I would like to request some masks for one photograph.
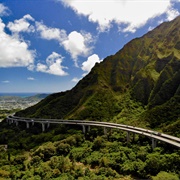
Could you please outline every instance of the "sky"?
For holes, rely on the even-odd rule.
[[[140,37],[153,29],[163,22],[172,20],[180,14],[180,0],[0,0],[0,92],[26,92],[49,93],[65,91],[74,87],[80,79],[87,75],[96,63],[101,63],[107,56],[115,54],[118,51],[128,42],[137,37]]]

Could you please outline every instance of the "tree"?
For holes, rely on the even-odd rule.
[[[152,176],[152,180],[179,180],[179,179],[178,175],[171,173],[169,173],[162,171],[158,173],[157,176]]]

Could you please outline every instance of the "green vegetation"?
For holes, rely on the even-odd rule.
[[[95,180],[100,179],[104,180],[115,179],[132,179],[136,178],[141,179],[147,179],[151,178],[155,180],[165,177],[176,180],[180,177],[180,173],[179,169],[180,163],[180,151],[170,146],[166,151],[166,145],[160,143],[156,149],[152,150],[149,140],[140,136],[136,136],[135,140],[130,144],[126,142],[126,136],[123,132],[114,130],[106,136],[101,133],[103,133],[101,128],[92,128],[91,132],[84,135],[77,125],[76,129],[69,126],[60,125],[53,127],[44,133],[40,133],[40,128],[35,126],[27,131],[22,129],[25,127],[23,123],[18,127],[11,125],[11,129],[7,129],[7,124],[2,121],[0,131],[0,144],[8,144],[8,149],[4,150],[4,146],[0,146],[0,179],[22,179],[26,180],[35,179],[41,179],[45,180],[54,179],[80,179]]]
[[[104,121],[128,124],[141,127],[145,127],[157,130],[180,137],[180,70],[180,57],[179,53],[180,31],[180,16],[173,21],[164,23],[152,31],[140,38],[135,39],[128,43],[118,52],[114,55],[106,58],[100,64],[96,64],[89,74],[79,81],[77,85],[71,90],[50,95],[34,106],[18,112],[15,114],[18,116],[42,118],[84,119],[98,121]],[[2,121],[0,128],[0,144],[8,144],[8,150],[0,149],[0,177],[7,179],[41,179],[45,180],[54,179],[104,180],[109,179],[132,179],[175,180],[180,178],[180,151],[165,144],[158,143],[158,147],[152,150],[147,137],[136,136],[134,141],[130,144],[126,142],[126,135],[117,131],[109,132],[107,136],[103,135],[102,129],[92,128],[91,131],[84,136],[77,127],[61,126],[54,126],[45,133],[40,133],[41,127],[37,125],[25,131],[25,124],[21,123],[18,127],[8,126]]]
[[[79,81],[77,85],[69,91],[53,94],[49,96],[35,106],[26,109],[17,113],[18,116],[49,118],[80,119],[86,119],[98,121],[109,121],[140,126],[145,126],[149,128],[156,128],[173,135],[175,134],[179,136],[180,132],[176,127],[175,132],[171,125],[174,124],[179,125],[180,99],[180,58],[179,54],[180,30],[180,16],[171,22],[164,23],[142,37],[141,38],[137,38],[128,43],[119,51],[115,54],[104,59],[102,63],[96,64],[89,74]],[[170,130],[166,128],[171,126]]]

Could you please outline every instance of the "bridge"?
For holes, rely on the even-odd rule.
[[[176,137],[166,134],[155,131],[142,128],[138,127],[121,124],[112,123],[108,122],[99,122],[95,121],[79,120],[73,120],[53,119],[45,119],[29,118],[13,116],[8,116],[6,119],[7,123],[10,124],[15,123],[17,127],[19,123],[20,122],[24,122],[26,123],[26,127],[27,129],[31,127],[29,126],[34,126],[34,123],[40,123],[42,126],[42,132],[44,132],[46,128],[49,128],[50,124],[61,124],[74,125],[78,125],[82,126],[82,129],[83,133],[89,132],[91,126],[103,127],[104,129],[104,133],[106,136],[107,132],[107,128],[113,129],[119,129],[127,132],[127,142],[130,142],[130,133],[134,134],[133,135],[133,140],[135,136],[135,134],[143,135],[150,138],[152,141],[152,148],[154,149],[156,146],[157,140],[163,142],[170,144],[179,148],[180,148],[180,138]]]

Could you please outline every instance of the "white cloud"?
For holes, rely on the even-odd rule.
[[[178,11],[178,10],[172,8],[168,9],[168,11],[166,12],[167,16],[167,20],[170,21],[172,20],[180,14]]]
[[[148,31],[152,31],[154,28],[155,27],[149,26]]]
[[[76,31],[74,31],[70,33],[65,41],[62,42],[63,47],[64,45],[65,50],[69,52],[75,63],[75,67],[76,65],[78,68],[77,57],[80,56],[87,56],[90,52],[91,54],[92,47],[89,46],[89,45],[92,41],[92,37],[90,33],[80,33]]]
[[[107,0],[90,0],[82,0],[84,1],[76,0],[69,0],[71,1],[63,0],[58,0],[56,1],[60,1],[66,6],[64,7],[69,7],[73,9],[78,15],[82,15],[88,17],[89,21],[98,24],[98,27],[100,31],[104,31],[108,29],[112,26],[112,23],[116,23],[120,26],[121,24],[126,25],[126,26],[123,31],[126,32],[130,31],[131,32],[135,32],[137,28],[139,28],[146,24],[147,21],[151,18],[153,18],[162,14],[166,13],[167,10],[171,8],[171,0],[157,0],[159,1],[153,0],[138,0],[134,1],[130,0],[111,0],[113,1]]]
[[[7,7],[0,3],[0,16],[8,15],[9,10],[8,7]]]
[[[9,35],[5,33],[4,28],[5,28],[5,24],[3,23],[1,19],[0,20],[0,60],[0,67],[28,67],[32,65],[34,63],[35,51],[29,50],[28,48],[28,44],[22,40]]]
[[[32,77],[28,77],[27,80],[28,80],[32,81],[36,79]]]
[[[99,56],[96,54],[92,54],[94,55],[89,56],[87,60],[88,61],[86,61],[82,63],[82,67],[81,67],[83,71],[86,71],[87,73],[91,71],[91,70],[97,62],[98,63],[99,63],[103,60],[100,60]]]
[[[83,79],[81,78],[74,77],[71,81],[76,83],[80,81],[79,80]]]
[[[59,42],[60,46],[62,46],[70,55],[74,61],[76,66],[78,67],[78,65],[77,60],[78,56],[88,56],[93,48],[92,44],[95,40],[96,39],[91,37],[93,36],[89,33],[82,31],[81,32],[73,31],[68,35],[67,35],[65,30],[63,29],[54,28],[48,27],[41,22],[35,22],[36,26],[36,30],[40,33],[40,37],[47,40],[55,40]]]
[[[60,42],[67,38],[66,32],[65,30],[61,30],[57,28],[51,28],[46,26],[41,22],[37,22],[35,23],[36,25],[36,29],[39,33],[40,31],[40,34],[41,38],[49,40],[56,40]]]
[[[1,82],[4,83],[6,84],[11,82],[9,80],[5,80]]]
[[[7,26],[11,31],[11,32],[15,33],[24,32],[33,32],[35,31],[34,26],[33,26],[28,22],[30,21],[34,21],[34,19],[28,14],[24,16],[22,16],[24,17],[18,20],[13,21],[15,22],[9,22]]]
[[[37,66],[36,70],[40,72],[48,73],[51,74],[61,76],[65,76],[69,74],[62,69],[66,69],[68,68],[61,65],[61,64],[63,60],[63,57],[59,54],[55,52],[52,53],[52,54],[48,56],[46,60],[46,64],[38,63]]]

